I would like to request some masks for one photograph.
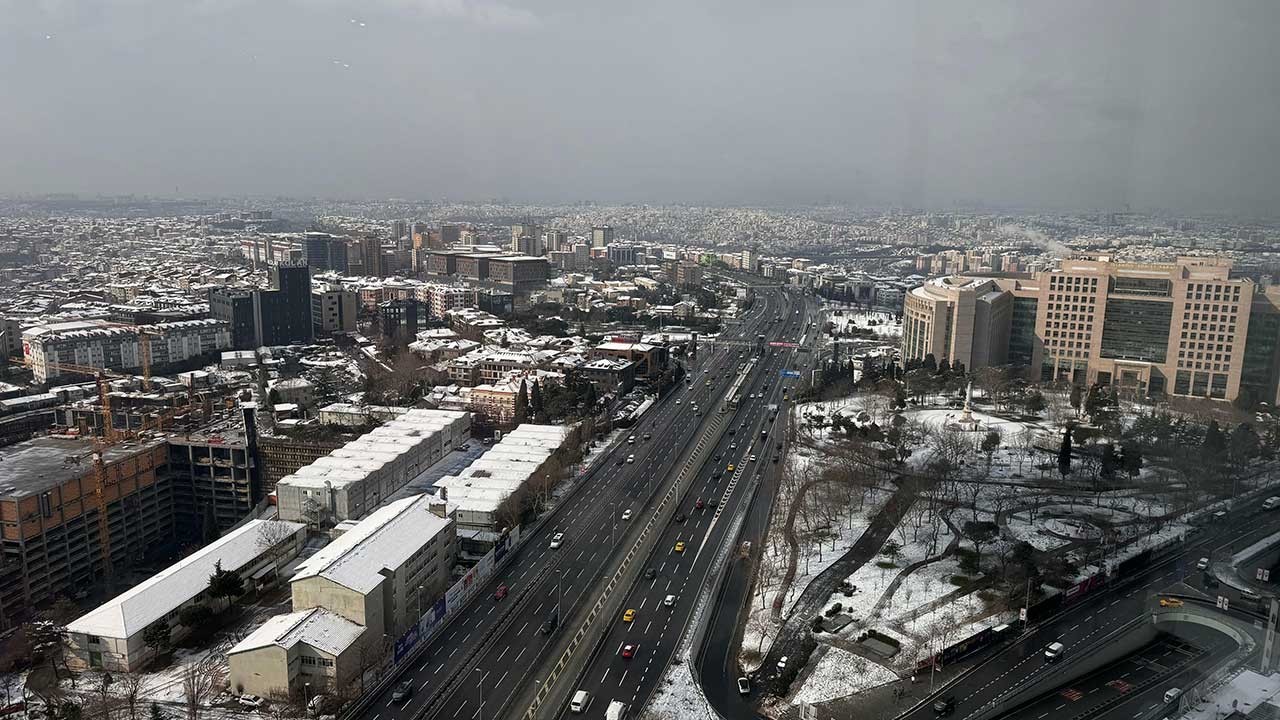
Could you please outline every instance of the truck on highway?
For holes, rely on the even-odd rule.
[[[619,700],[612,700],[606,709],[605,716],[605,720],[624,720],[626,716],[627,705]]]

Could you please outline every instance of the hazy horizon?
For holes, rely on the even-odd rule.
[[[1280,20],[1280,3],[1108,3],[800,3],[796,6],[762,2],[644,3],[493,0],[268,0],[0,0],[0,78],[6,94],[0,110],[0,194],[82,193],[201,197],[419,198],[554,203],[796,206],[814,204],[929,207],[1168,208],[1191,213],[1273,214],[1280,196],[1280,89],[1273,77],[1280,53],[1270,36]]]

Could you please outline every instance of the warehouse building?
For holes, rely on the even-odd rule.
[[[267,520],[253,520],[68,624],[67,635],[71,651],[83,667],[130,672],[142,669],[155,653],[143,640],[144,631],[156,623],[164,623],[174,635],[185,630],[178,622],[179,613],[185,607],[206,601],[209,580],[217,567],[241,574],[246,588],[269,581],[275,573],[299,553],[305,538],[305,525]]]
[[[471,417],[467,412],[415,409],[409,411],[280,480],[275,486],[280,519],[305,522],[316,525],[328,525],[365,516],[428,467],[470,438]]]

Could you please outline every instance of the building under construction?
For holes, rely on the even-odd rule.
[[[165,469],[170,449],[165,439],[141,440],[104,445],[78,438],[50,436],[33,439],[0,449],[0,525],[3,546],[0,555],[0,627],[7,627],[35,608],[47,606],[56,596],[78,597],[105,586],[125,571],[172,552],[175,533],[174,492],[170,475]]]

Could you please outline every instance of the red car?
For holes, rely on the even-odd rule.
[[[631,659],[634,655],[636,649],[634,645],[627,644],[629,645],[624,645],[621,651],[621,656],[625,659]]]
[[[705,506],[704,502],[700,497],[695,504],[695,509],[699,510],[703,510]]]
[[[494,600],[502,600],[507,596],[509,588],[506,584],[500,584],[497,588],[494,594]]]

